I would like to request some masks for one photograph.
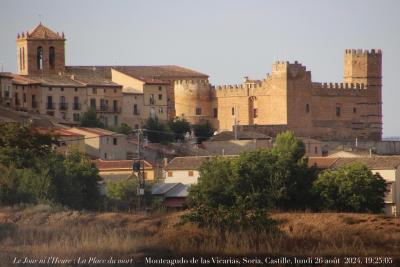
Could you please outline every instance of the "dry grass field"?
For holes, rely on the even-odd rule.
[[[315,213],[275,213],[271,216],[280,222],[278,232],[227,234],[223,236],[211,231],[200,229],[190,224],[178,225],[180,213],[151,214],[105,213],[82,212],[51,208],[43,205],[29,208],[0,208],[0,266],[13,266],[14,259],[22,259],[26,256],[30,259],[46,259],[50,257],[82,259],[93,257],[100,259],[133,259],[137,262],[143,261],[145,256],[160,257],[177,257],[194,255],[232,257],[243,255],[308,256],[388,256],[400,258],[400,220],[379,215],[361,214]],[[56,265],[57,266],[82,266],[72,264]],[[143,262],[135,265],[142,266]],[[24,266],[37,266],[33,264]]]

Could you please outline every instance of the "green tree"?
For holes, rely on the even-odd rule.
[[[132,129],[128,124],[124,123],[123,123],[117,128],[117,132],[120,133],[127,135],[131,134],[132,133]]]
[[[381,212],[384,206],[384,198],[386,190],[385,180],[378,174],[372,174],[368,167],[359,163],[349,165],[343,166],[335,170],[326,170],[319,175],[313,186],[313,190],[320,198],[322,204],[322,208],[328,210],[335,210],[345,212],[373,212],[377,213]]]
[[[8,123],[4,124],[0,124],[0,162],[7,166],[13,165],[17,168],[28,168],[33,167],[35,161],[34,159],[39,160],[46,157],[52,150],[52,147],[55,143],[56,139],[52,136],[47,134],[43,134],[31,127],[24,127],[17,124]]]
[[[206,123],[202,124],[197,124],[192,126],[194,133],[197,138],[196,139],[198,144],[202,143],[202,142],[207,140],[212,136],[213,136],[215,130],[209,122],[207,121]]]
[[[281,156],[286,157],[284,158],[290,157],[294,159],[295,160],[299,160],[304,156],[305,152],[305,146],[303,142],[299,139],[298,139],[294,136],[293,132],[287,131],[277,135],[274,145],[273,150],[274,153]]]
[[[188,221],[196,223],[201,227],[217,228],[222,233],[225,231],[232,231],[253,229],[262,230],[267,229],[275,223],[267,216],[265,205],[259,205],[261,188],[253,190],[252,186],[238,190],[240,181],[237,176],[237,169],[238,159],[230,158],[216,158],[212,160],[208,160],[201,166],[198,184],[191,187],[189,197],[189,204],[192,208],[191,212],[182,217],[184,222]]]
[[[90,108],[87,112],[83,113],[81,120],[81,124],[79,124],[83,127],[94,127],[94,128],[98,127],[100,128],[104,128],[104,123],[99,120],[97,116],[96,110],[94,108]]]
[[[191,129],[190,127],[190,123],[183,118],[179,118],[179,117],[173,120],[168,122],[168,125],[169,127],[175,135],[175,137],[174,135],[175,141],[184,141],[185,139],[185,135],[186,133],[190,133]]]
[[[107,183],[107,198],[108,196],[110,206],[115,209],[122,210],[128,210],[136,208],[137,196],[137,188],[138,184],[137,179],[130,178],[122,180],[113,182],[111,181]]]
[[[62,198],[66,200],[64,204],[77,209],[88,209],[92,210],[98,208],[100,197],[99,187],[98,183],[101,179],[98,174],[98,170],[88,157],[76,150],[69,153],[63,163],[65,171],[65,174],[63,183],[66,184],[67,192],[63,192]]]
[[[160,122],[157,117],[155,118],[148,118],[145,123],[144,127],[146,130],[146,134],[149,141],[155,143],[167,143],[172,142],[174,138],[174,134],[169,128],[167,125]]]

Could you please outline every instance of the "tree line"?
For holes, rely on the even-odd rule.
[[[157,117],[153,118],[149,117],[144,123],[142,127],[147,130],[145,133],[149,141],[153,143],[161,143],[165,144],[173,142],[184,142],[186,134],[193,132],[196,137],[196,142],[199,144],[212,136],[215,130],[208,121],[201,124],[190,124],[184,117],[176,117],[175,119],[165,122],[161,122]],[[125,123],[123,123],[119,126],[111,127],[110,126],[106,127],[102,121],[97,116],[96,109],[90,109],[83,114],[80,125],[83,127],[94,127],[105,128],[120,133],[128,135],[132,133],[133,129]]]

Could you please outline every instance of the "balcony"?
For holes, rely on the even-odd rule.
[[[79,103],[73,103],[73,110],[81,110],[81,104]]]
[[[97,107],[96,110],[99,113],[121,113],[121,107],[115,106],[111,107],[107,106],[99,106],[101,107]]]
[[[68,103],[61,102],[60,104],[59,102],[59,109],[62,110],[67,110],[68,108]]]
[[[51,102],[47,102],[49,103],[46,103],[46,109],[49,110],[54,110],[55,108],[55,104]]]

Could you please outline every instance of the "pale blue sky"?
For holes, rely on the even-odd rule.
[[[7,71],[16,72],[16,56],[15,39],[18,32],[29,30],[38,24],[39,20],[55,31],[64,31],[67,39],[66,46],[66,64],[72,65],[147,65],[174,64],[189,67],[209,75],[212,84],[241,83],[243,75],[261,79],[270,71],[272,63],[277,60],[299,61],[312,71],[312,80],[322,82],[341,82],[343,74],[343,51],[347,48],[381,48],[383,52],[383,98],[384,136],[400,136],[400,103],[399,69],[400,59],[400,1],[340,0],[331,1],[315,0],[270,1],[264,0],[204,0],[200,1],[176,0],[145,0],[141,1],[125,0],[70,0],[66,1],[50,0],[0,0],[0,67]]]

